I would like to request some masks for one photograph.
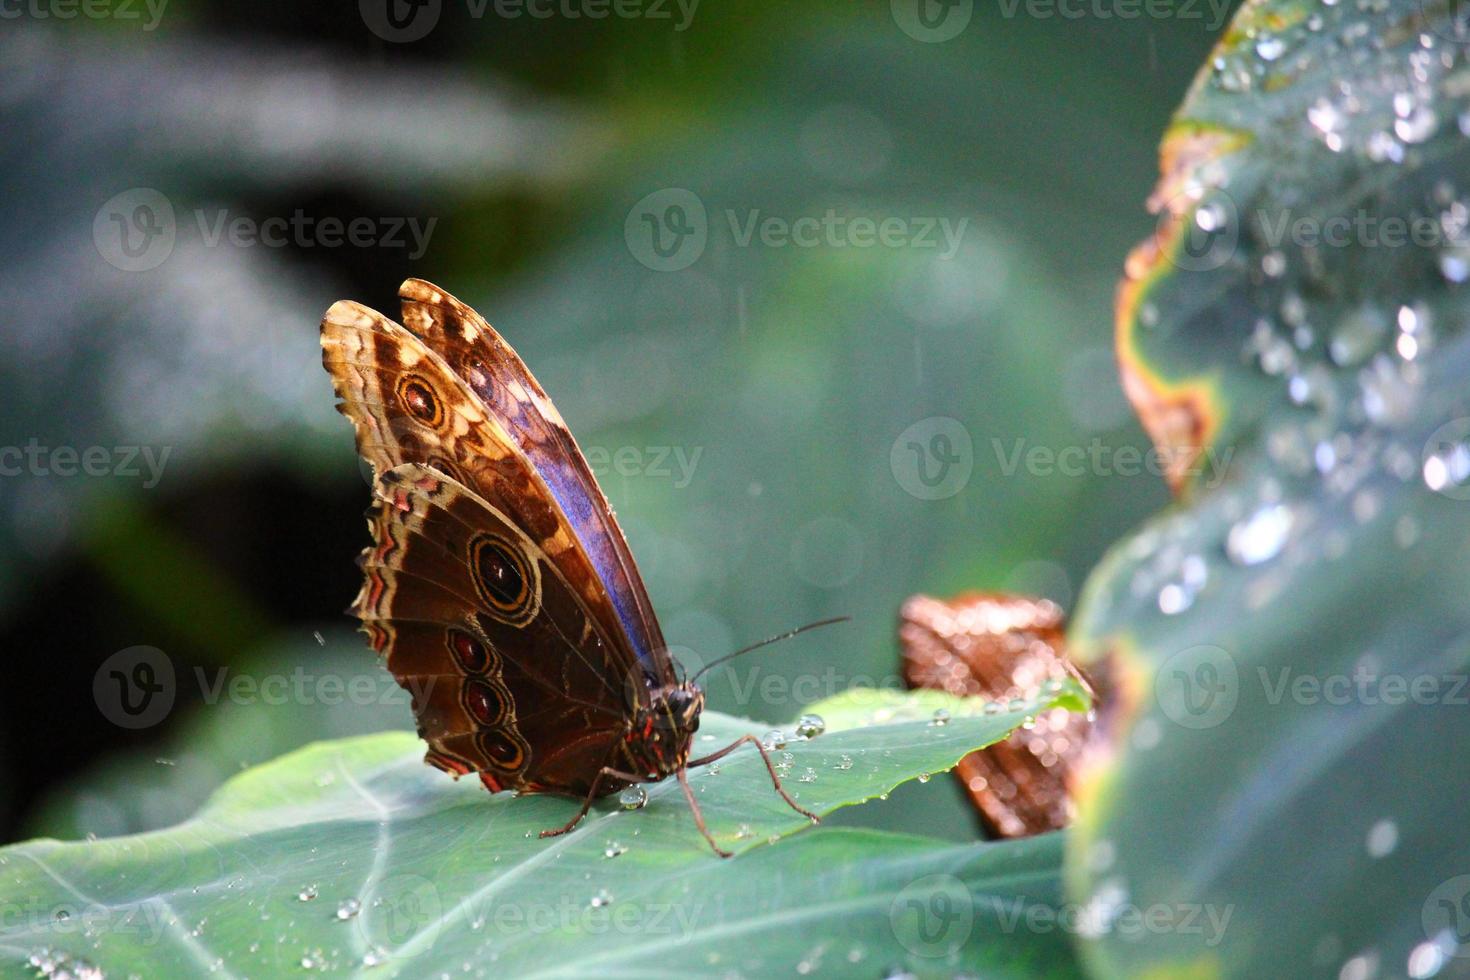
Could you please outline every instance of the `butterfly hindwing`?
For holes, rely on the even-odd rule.
[[[494,788],[529,788],[586,793],[586,773],[595,773],[616,746],[626,694],[612,680],[608,654],[580,600],[547,555],[504,514],[463,485],[424,465],[403,463],[380,474],[370,521],[376,543],[361,555],[365,584],[351,608],[401,684],[412,693],[421,734],[430,745],[429,761],[455,772],[480,771]],[[553,736],[570,731],[580,735],[570,742]]]

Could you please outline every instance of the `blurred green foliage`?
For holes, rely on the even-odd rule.
[[[1112,290],[1124,251],[1152,227],[1140,204],[1154,178],[1157,135],[1218,27],[1194,17],[1066,20],[980,10],[953,40],[926,44],[905,33],[888,4],[702,4],[687,31],[656,21],[473,20],[451,3],[436,31],[414,45],[379,41],[352,10],[174,2],[150,33],[116,23],[19,23],[0,43],[18,82],[9,97],[8,191],[22,205],[0,233],[13,262],[0,276],[18,331],[0,362],[0,398],[17,443],[170,445],[174,455],[160,484],[28,476],[0,481],[5,611],[18,632],[71,608],[55,654],[95,734],[47,766],[56,789],[29,832],[75,834],[157,824],[125,804],[94,820],[73,805],[85,788],[158,782],[156,757],[220,777],[270,751],[343,730],[313,703],[272,706],[268,741],[229,738],[231,712],[200,703],[195,665],[259,673],[292,661],[316,672],[342,670],[309,636],[348,601],[367,491],[316,356],[316,320],[331,301],[348,295],[385,309],[404,275],[428,277],[476,306],[518,347],[586,448],[608,454],[601,479],[623,522],[671,641],[692,664],[817,617],[851,615],[853,622],[745,659],[735,674],[712,677],[711,705],[732,713],[773,719],[854,682],[896,683],[895,609],[908,594],[991,587],[1046,593],[1066,605],[1107,543],[1167,499],[1157,476],[1008,469],[1014,449],[1148,445],[1124,404],[1110,355]],[[197,217],[289,218],[299,207],[316,216],[434,219],[428,249],[209,245]],[[187,693],[166,729],[120,734],[84,704],[91,674],[113,651],[142,641],[167,650]],[[767,245],[738,239],[753,217],[818,218],[835,213],[962,228],[956,248]],[[175,211],[179,239],[165,262],[145,272],[120,272],[93,228],[108,201],[141,186],[161,191]],[[708,213],[709,240],[695,262],[669,273],[642,265],[626,231],[635,204],[668,187],[693,191]],[[958,419],[972,442],[972,473],[956,495],[930,501],[905,490],[900,435],[934,417]],[[969,839],[974,830],[956,792],[936,786],[910,804],[902,793],[873,820]],[[68,772],[119,748],[135,752],[125,777],[71,779]],[[13,701],[11,749],[33,754],[44,734]],[[348,730],[409,722],[364,709]],[[352,644],[345,624],[325,629],[333,657]],[[187,813],[208,777],[158,812]],[[695,460],[685,479],[654,461]],[[377,670],[364,646],[354,669]]]

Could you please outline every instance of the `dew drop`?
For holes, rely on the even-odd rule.
[[[606,889],[601,889],[591,897],[589,904],[592,909],[603,908],[609,905],[613,900],[610,892]]]
[[[763,746],[769,750],[786,748],[787,742],[787,737],[784,732],[774,729],[767,732],[761,739]]]
[[[1340,366],[1351,366],[1362,362],[1378,347],[1389,328],[1389,318],[1380,310],[1370,306],[1363,306],[1345,315],[1329,340],[1328,352],[1333,362]]]
[[[947,725],[951,719],[951,714],[947,709],[939,708],[933,712],[930,723],[934,727],[942,727]]]
[[[1407,963],[1407,972],[1411,980],[1426,980],[1435,976],[1443,969],[1447,958],[1445,953],[1437,942],[1431,940],[1419,944],[1410,952]]]
[[[1442,252],[1438,258],[1438,263],[1442,276],[1448,281],[1455,284],[1464,283],[1470,276],[1470,252],[1460,249],[1450,249]]]
[[[357,916],[361,910],[361,902],[354,898],[348,899],[340,903],[336,911],[336,918],[340,921],[347,921]]]
[[[920,784],[927,784],[930,780],[932,778],[930,773],[925,772],[918,774],[917,779]]]
[[[1395,821],[1388,819],[1383,819],[1376,822],[1369,830],[1366,845],[1369,856],[1376,859],[1388,856],[1396,849],[1399,837],[1398,829]]]
[[[1378,967],[1378,957],[1376,953],[1371,951],[1351,958],[1344,963],[1338,974],[1338,980],[1367,980],[1376,975]]]
[[[1441,492],[1464,486],[1470,479],[1470,444],[1463,442],[1456,442],[1448,446],[1442,446],[1424,459],[1422,474],[1425,485],[1431,490]]]
[[[824,733],[826,729],[826,723],[820,715],[812,714],[804,714],[798,720],[795,727],[795,733],[799,738],[806,739],[814,738]]]
[[[1282,504],[1270,504],[1259,508],[1249,516],[1233,525],[1228,532],[1225,548],[1228,557],[1238,565],[1251,566],[1263,563],[1277,556],[1283,548],[1292,525],[1292,515],[1290,509]]]
[[[814,783],[817,779],[817,774],[814,768],[807,767],[798,778],[798,781],[804,783]]]
[[[619,796],[619,802],[624,810],[634,810],[641,809],[647,802],[647,793],[642,786],[635,784],[622,790]]]
[[[1438,119],[1434,112],[1422,104],[1414,107],[1406,116],[1395,121],[1394,130],[1399,139],[1408,144],[1414,144],[1423,142],[1433,135],[1438,124]]]
[[[318,898],[318,889],[317,885],[313,884],[304,887],[297,895],[298,900],[302,902],[308,902]]]
[[[853,769],[854,761],[851,756],[845,754],[840,757],[838,762],[834,764],[833,768],[837,770],[844,771]]]
[[[1166,615],[1175,615],[1188,609],[1193,601],[1193,597],[1180,585],[1176,583],[1170,583],[1161,589],[1158,596],[1158,604],[1160,611]]]
[[[605,858],[610,859],[617,857],[627,852],[627,846],[615,840],[609,840],[606,844],[603,853]]]
[[[1309,122],[1324,135],[1332,133],[1338,129],[1342,121],[1342,114],[1333,103],[1324,98],[1320,98],[1309,108],[1307,114]]]

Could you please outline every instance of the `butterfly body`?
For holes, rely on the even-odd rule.
[[[374,502],[367,515],[374,543],[360,555],[364,584],[350,610],[399,683],[411,692],[420,735],[429,744],[425,761],[457,776],[478,773],[486,788],[581,797],[584,806],[558,834],[574,827],[594,800],[635,782],[677,776],[693,806],[684,770],[729,752],[746,738],[703,760],[688,758],[705,698],[697,685],[680,677],[613,512],[559,414],[514,351],[474,310],[426,282],[411,279],[402,284],[403,325],[351,301],[334,303],[322,322],[323,359],[362,455],[374,468]],[[719,853],[704,824],[695,805],[696,822]]]

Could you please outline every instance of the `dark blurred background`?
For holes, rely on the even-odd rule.
[[[412,725],[407,702],[340,612],[356,591],[368,489],[318,356],[317,323],[331,301],[352,297],[396,316],[396,286],[407,275],[428,278],[479,308],[520,352],[567,418],[619,513],[669,637],[691,665],[813,618],[849,614],[853,621],[754,655],[710,683],[713,708],[778,721],[853,683],[896,683],[895,610],[908,594],[990,587],[1049,595],[1070,609],[1086,573],[1112,539],[1167,501],[1157,476],[1027,465],[1016,453],[1148,445],[1122,397],[1110,351],[1112,288],[1127,249],[1153,229],[1145,208],[1162,128],[1221,29],[1225,13],[1201,2],[1153,7],[1153,16],[1026,3],[850,2],[470,2],[259,3],[30,0],[6,9],[0,37],[4,134],[0,492],[0,837],[111,835],[181,820],[228,774],[317,738]],[[856,811],[850,820],[963,838],[975,831],[956,794],[931,792]]]

